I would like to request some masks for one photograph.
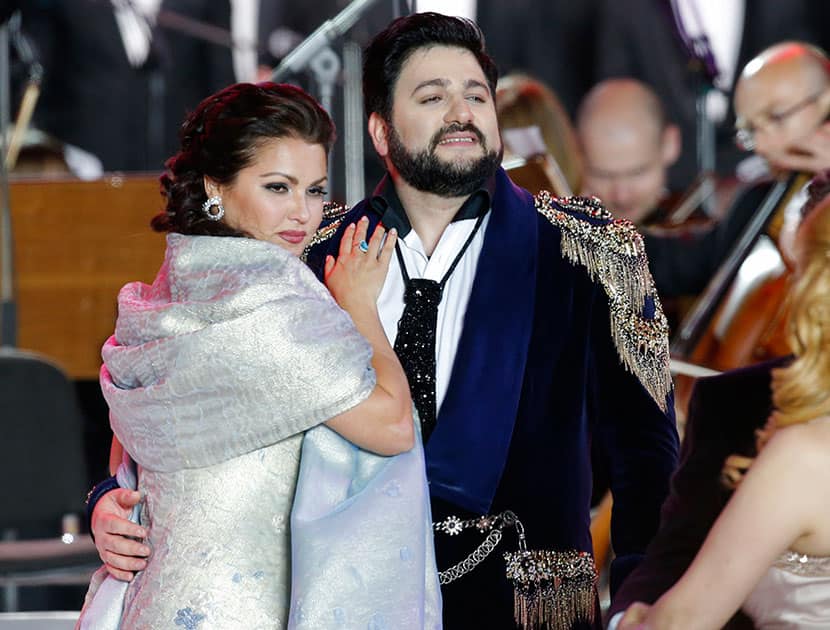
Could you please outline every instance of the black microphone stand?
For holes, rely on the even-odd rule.
[[[7,133],[10,121],[10,93],[11,85],[9,51],[9,23],[0,25],[0,345],[14,347],[17,342],[17,312],[15,300],[13,263],[13,244],[9,182],[6,165],[7,143]]]
[[[321,25],[286,56],[272,73],[271,80],[280,81],[291,75],[310,70],[316,83],[321,104],[333,116],[333,97],[336,83],[343,68],[344,90],[344,169],[346,189],[346,203],[354,204],[364,196],[363,157],[363,108],[361,82],[361,50],[356,44],[348,43],[344,49],[344,64],[330,45],[348,32],[377,0],[353,0],[341,12]],[[334,160],[330,155],[328,179],[330,183],[334,181]],[[393,5],[395,16],[400,13],[400,0],[394,0]]]
[[[677,0],[670,0],[669,7],[676,35],[683,45],[688,55],[689,66],[697,78],[698,90],[696,101],[696,138],[698,171],[705,176],[702,206],[708,216],[714,215],[713,201],[714,183],[711,178],[716,169],[716,157],[715,126],[709,114],[708,103],[710,93],[716,90],[716,82],[720,73],[706,33],[696,37],[691,37],[683,22]]]

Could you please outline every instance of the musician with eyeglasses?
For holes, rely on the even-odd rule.
[[[769,415],[768,386],[772,362],[767,362],[736,372],[703,380],[696,388],[692,396],[679,468],[673,479],[670,495],[663,505],[659,532],[649,547],[646,558],[621,586],[610,612],[612,623],[635,601],[651,603],[676,583],[688,567],[733,491],[724,484],[723,475],[727,458],[736,455],[752,458],[756,453],[756,431],[764,426]],[[794,172],[814,175],[830,167],[830,64],[826,54],[817,48],[800,42],[785,42],[763,51],[744,67],[736,88],[735,103],[738,142],[764,159],[779,180]],[[752,187],[734,209],[751,214],[755,210],[747,201],[762,198],[771,187],[769,183]],[[733,387],[737,380],[758,382],[759,400]],[[752,621],[739,612],[723,627],[733,630],[753,627]],[[788,205],[795,209],[784,223],[796,225],[805,196],[793,198]]]
[[[804,174],[789,191],[788,202],[781,204],[780,213],[769,222],[776,224],[775,231],[781,230],[780,243],[786,258],[799,210],[806,198],[806,185],[808,178],[830,167],[830,62],[825,52],[809,43],[791,41],[780,43],[764,50],[745,65],[736,84],[734,99],[736,118],[735,141],[739,148],[753,152],[764,166],[761,176],[737,198],[721,223],[717,234],[714,258],[719,265],[735,244],[744,228],[757,212],[776,181],[795,180],[794,174]]]
[[[830,166],[830,123],[827,119],[830,108],[830,70],[825,52],[813,46],[793,42],[777,45],[763,52],[745,67],[735,94],[736,122],[736,143],[745,150],[752,151],[766,159],[774,171],[795,171],[817,173]]]

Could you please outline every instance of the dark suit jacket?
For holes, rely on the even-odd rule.
[[[485,35],[488,52],[493,56],[502,75],[511,72],[525,72],[537,77],[553,89],[572,117],[582,97],[593,85],[597,0],[512,0],[508,2],[500,0],[479,0],[477,4],[477,22]]]
[[[755,431],[765,424],[772,410],[770,389],[771,369],[786,363],[787,358],[773,361],[699,380],[692,395],[679,468],[672,481],[670,494],[662,508],[660,530],[649,546],[645,558],[623,583],[612,604],[610,615],[622,610],[635,601],[652,603],[681,577],[700,548],[709,530],[732,495],[720,482],[720,473],[726,457],[733,453],[755,456]],[[753,627],[747,618],[739,612],[727,627],[733,630]]]
[[[165,29],[156,29],[147,62],[138,69],[129,64],[110,0],[32,0],[23,7],[23,28],[32,38],[44,69],[42,95],[35,113],[35,124],[62,141],[81,147],[100,158],[105,170],[142,171],[160,171],[165,159],[178,149],[178,130],[187,111],[194,108],[203,97],[234,81],[230,50],[201,42],[187,35]],[[229,1],[186,0],[164,0],[162,7],[227,29],[230,23]]]
[[[435,521],[454,513],[462,518],[512,509],[526,528],[528,548],[590,551],[591,440],[607,463],[615,502],[612,532],[617,557],[612,568],[612,590],[636,564],[657,527],[659,505],[668,491],[668,478],[675,465],[677,442],[670,394],[667,413],[661,410],[637,378],[623,367],[611,337],[608,300],[601,285],[592,279],[585,268],[565,260],[560,246],[561,230],[535,209],[529,192],[516,188],[502,170],[497,175],[490,216],[449,387],[433,433],[425,450]],[[506,578],[502,552],[516,549],[515,533],[509,531],[498,549],[466,576],[443,588],[445,628],[513,628],[513,592]],[[510,442],[496,463],[495,494],[484,505],[466,494],[467,480],[452,477],[447,468],[480,477],[493,472],[490,447],[500,434]],[[441,571],[465,558],[484,538],[475,531],[454,537],[436,533],[436,558]],[[375,225],[381,217],[370,204],[361,201],[345,218],[344,226],[365,213]],[[327,251],[336,252],[337,236],[326,244]]]
[[[164,85],[164,106],[163,119],[164,137],[163,152],[165,156],[173,155],[179,148],[178,131],[186,115],[195,108],[203,98],[235,82],[232,52],[229,48],[202,40],[169,27],[158,26],[154,34]],[[161,8],[205,24],[231,31],[231,10],[229,0],[163,0]]]
[[[673,190],[682,190],[689,186],[697,173],[696,162],[696,95],[699,90],[699,82],[687,63],[688,56],[679,38],[675,33],[668,0],[601,0],[596,51],[596,79],[600,80],[611,77],[630,76],[642,80],[654,89],[666,107],[668,117],[681,127],[684,150],[679,161],[670,171],[670,184]],[[824,37],[825,25],[811,22],[812,12],[823,0],[746,0],[744,27],[735,76],[751,58],[770,45],[788,39],[800,39],[817,43]],[[731,174],[737,162],[747,155],[738,151],[733,142],[734,114],[730,112],[725,121],[716,128],[717,168],[721,174]]]

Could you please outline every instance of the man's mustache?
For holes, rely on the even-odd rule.
[[[446,136],[452,133],[466,132],[470,132],[474,134],[481,145],[486,148],[486,146],[483,133],[472,123],[463,124],[453,123],[441,129],[433,135],[430,144],[430,152],[433,152],[444,138]]]

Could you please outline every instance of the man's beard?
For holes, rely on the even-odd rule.
[[[482,186],[496,171],[501,162],[503,151],[488,151],[483,135],[479,129],[471,124],[452,124],[439,130],[432,138],[427,149],[412,153],[404,146],[395,128],[389,123],[389,158],[396,170],[407,183],[419,191],[431,193],[443,197],[460,197],[470,195]],[[484,152],[483,156],[473,161],[460,163],[441,160],[435,153],[438,144],[448,133],[470,132],[475,134]]]

